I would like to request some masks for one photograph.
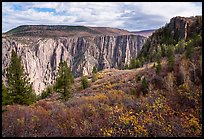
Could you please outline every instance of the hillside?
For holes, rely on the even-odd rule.
[[[109,69],[96,73],[96,81],[92,82],[92,76],[89,76],[89,87],[84,90],[80,89],[80,78],[75,79],[75,83],[73,87],[73,97],[66,102],[62,101],[56,93],[54,93],[46,99],[41,100],[30,106],[19,106],[21,105],[5,106],[7,111],[3,113],[2,134],[4,136],[36,136],[40,137],[51,136],[115,136],[157,137],[160,136],[164,137],[169,136],[177,136],[194,137],[201,136],[202,122],[202,118],[201,111],[202,107],[201,103],[202,87],[201,83],[202,78],[201,65],[201,49],[197,48],[195,50],[195,55],[199,55],[193,66],[190,60],[182,54],[175,55],[177,60],[172,71],[168,71],[167,61],[166,57],[161,60],[162,68],[160,74],[155,73],[154,63],[150,63],[140,68],[129,70],[125,70]],[[143,83],[145,77],[147,84]],[[195,67],[195,73],[191,72]],[[138,80],[140,76],[142,80]]]
[[[4,105],[2,108],[2,137],[9,137],[100,137],[98,136],[107,137],[202,137],[202,21],[202,16],[196,16],[194,17],[175,17],[171,19],[169,23],[157,30],[148,38],[131,34],[122,35],[124,30],[109,28],[88,28],[100,32],[108,32],[116,35],[83,36],[71,37],[48,38],[21,36],[2,36],[2,65],[4,68],[8,66],[10,53],[12,49],[16,50],[18,55],[22,57],[22,62],[31,77],[31,81],[36,88],[43,90],[38,96],[36,102],[28,106],[15,104],[11,105]],[[61,60],[68,60],[66,65],[71,65],[72,72],[76,74],[73,85],[70,76],[63,76],[56,81],[56,70]],[[62,90],[67,88],[68,99],[64,99]],[[2,92],[6,92],[6,87],[2,85]],[[68,86],[62,86],[67,82]],[[57,88],[60,84],[63,88]],[[66,66],[62,69],[66,71]]]
[[[161,44],[165,45],[169,45],[173,44],[174,45],[178,43],[178,42],[182,40],[187,41],[190,39],[198,39],[202,34],[202,16],[183,17],[178,16],[173,18],[172,18],[169,23],[155,31],[147,40],[142,49],[140,55],[146,56],[148,55],[152,55],[155,51],[158,52],[161,50]]]
[[[126,30],[116,29],[118,28],[102,27],[97,27],[79,26],[75,26],[57,25],[24,25],[17,27],[3,34],[8,36],[23,37],[27,36],[34,37],[67,37],[76,36],[74,37],[81,36],[87,36],[106,35],[128,35],[133,34]]]

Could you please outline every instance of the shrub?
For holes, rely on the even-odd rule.
[[[169,57],[168,60],[168,65],[167,63],[169,71],[172,71],[173,70],[174,62],[175,64],[175,59],[173,55]]]
[[[176,43],[175,49],[175,53],[178,54],[182,54],[185,50],[185,41],[183,39],[179,41],[177,45]]]
[[[43,99],[47,97],[53,93],[53,86],[48,86],[42,93],[40,97],[42,99]]]
[[[86,76],[82,76],[81,81],[81,88],[84,89],[88,88],[88,78]]]
[[[135,59],[131,59],[129,68],[131,69],[138,68],[141,66],[141,63],[139,59],[137,59],[133,58]]]
[[[148,92],[148,83],[145,77],[142,79],[142,90],[144,97]]]
[[[156,66],[155,62],[154,61],[153,68],[157,67]]]
[[[161,63],[160,61],[157,61],[157,66],[155,67],[156,69],[156,74],[159,74],[162,68]]]
[[[155,87],[159,88],[160,89],[164,89],[165,87],[165,83],[163,78],[157,75],[155,76],[154,76],[151,82],[155,85]]]
[[[135,68],[139,68],[141,65],[141,63],[139,59],[137,59],[136,62]]]
[[[99,72],[97,73],[96,74],[96,80],[101,79],[103,78],[103,74]]]
[[[138,93],[135,88],[131,88],[130,92],[131,90],[131,95],[133,95],[133,96],[138,98],[140,95],[139,91]],[[139,90],[138,88],[137,90]]]
[[[94,74],[96,74],[98,71],[96,67],[97,66],[94,66],[92,72]]]
[[[169,58],[173,56],[174,54],[174,46],[173,45],[169,45],[167,48],[166,52],[166,56]]]
[[[192,58],[192,57],[194,53],[194,47],[195,47],[192,40],[190,40],[187,42],[185,54],[186,58],[190,58],[188,59]]]
[[[166,56],[166,46],[167,45],[164,44],[160,45],[161,49],[161,56],[164,57]]]
[[[145,62],[145,58],[143,56],[139,58],[141,68],[143,66]]]
[[[92,77],[92,82],[95,82],[97,79],[96,74],[93,74]]]

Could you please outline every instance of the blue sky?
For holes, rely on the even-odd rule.
[[[112,27],[124,29],[131,31],[154,29],[158,28],[164,25],[169,22],[172,17],[179,16],[186,16],[186,17],[198,15],[202,15],[202,2],[2,2],[2,32],[5,32],[11,29],[20,25],[80,25],[89,26]]]

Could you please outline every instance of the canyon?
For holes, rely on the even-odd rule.
[[[130,62],[131,58],[137,57],[146,39],[147,38],[139,35],[135,35],[127,31],[122,30],[113,28],[92,27],[74,26],[36,26],[21,26],[14,29],[2,35],[2,63],[3,81],[5,81],[5,69],[9,66],[11,54],[12,49],[16,51],[18,56],[20,56],[25,70],[28,74],[31,81],[36,94],[40,94],[47,86],[52,84],[55,82],[58,66],[61,61],[67,61],[68,65],[71,69],[75,77],[78,77],[82,75],[90,75],[94,66],[96,66],[98,70],[114,68],[122,68]]]

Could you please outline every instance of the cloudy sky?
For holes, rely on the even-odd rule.
[[[11,29],[20,25],[40,25],[76,25],[93,26],[110,27],[114,27],[124,29],[131,31],[145,30],[150,29],[156,29],[164,25],[169,22],[172,17],[177,16],[188,16],[202,15],[202,2],[162,2],[164,3],[158,2],[111,2],[64,2],[66,3],[58,2],[2,2],[2,32],[5,32]]]

